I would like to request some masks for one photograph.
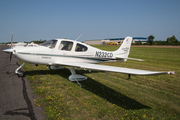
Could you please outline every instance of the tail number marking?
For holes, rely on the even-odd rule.
[[[96,51],[95,57],[108,58],[112,58],[113,57],[113,53],[109,52],[106,52]]]

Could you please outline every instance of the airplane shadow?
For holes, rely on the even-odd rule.
[[[112,89],[93,79],[88,77],[88,79],[84,81],[80,81],[83,87],[82,88],[91,92],[104,99],[105,99],[111,103],[114,104],[118,105],[118,106],[128,110],[145,109],[150,109],[150,107],[142,104],[139,102],[119,92]],[[61,70],[45,70],[27,71],[24,73],[27,75],[31,75],[31,76],[35,75],[52,74],[57,74],[67,79],[67,81],[70,74],[70,70],[65,68]],[[80,70],[76,70],[77,74],[81,74],[82,75],[86,73],[90,73],[88,71]],[[96,72],[100,72],[98,71],[92,71],[93,73]],[[76,84],[76,82],[72,82],[75,84]]]

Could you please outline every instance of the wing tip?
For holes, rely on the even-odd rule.
[[[169,71],[171,72],[167,72],[167,74],[171,75],[176,73],[173,71]]]

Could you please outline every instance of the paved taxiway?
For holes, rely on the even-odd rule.
[[[10,55],[3,52],[2,50],[8,48],[8,47],[4,45],[0,45],[0,120],[44,120],[46,119],[45,115],[42,114],[42,108],[34,105],[34,99],[36,99],[36,96],[32,94],[32,89],[31,89],[29,81],[25,78],[21,77],[19,77],[14,73],[15,69],[19,66],[20,63],[18,59],[13,56],[10,64]]]

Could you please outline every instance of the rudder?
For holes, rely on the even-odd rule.
[[[126,37],[123,42],[121,46],[120,46],[118,50],[114,51],[115,56],[117,56],[123,58],[128,58],[129,52],[130,54],[130,49],[132,41],[133,38],[131,37]]]

